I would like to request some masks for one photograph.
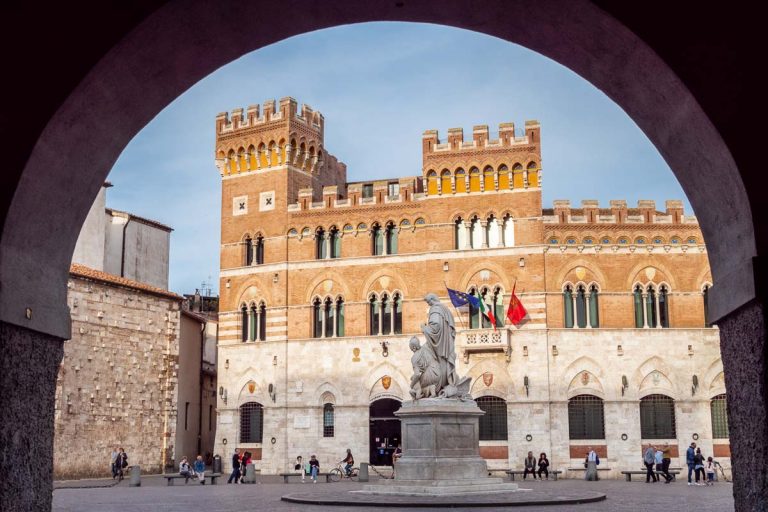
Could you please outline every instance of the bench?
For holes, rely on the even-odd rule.
[[[631,475],[646,475],[648,471],[644,470],[637,470],[635,471],[621,471],[621,474],[625,475],[625,480],[630,483],[631,480]],[[680,469],[668,469],[669,474],[673,476],[673,480],[677,478],[675,477],[680,473]],[[657,475],[663,475],[663,472],[656,470],[652,471]]]
[[[283,482],[287,484],[290,477],[301,477],[301,474],[297,471],[286,473],[279,473],[279,476],[283,476]],[[318,477],[325,477],[325,482],[330,482],[329,477],[330,473],[318,473]],[[311,481],[311,477],[309,474],[305,474],[305,479]]]
[[[515,482],[515,475],[524,475],[525,471],[523,470],[506,470],[505,473],[509,475],[511,480]],[[563,472],[559,470],[550,470],[548,475],[552,475],[552,479],[556,481],[558,480],[558,475]]]
[[[583,467],[575,467],[567,468],[568,473],[569,472],[580,472],[585,473],[587,469],[582,466]],[[600,472],[611,471],[611,467],[596,467],[597,471]]]
[[[195,476],[188,477],[180,474],[164,474],[163,477],[166,478],[168,486],[173,486],[176,479],[185,479],[187,484],[190,479],[196,482],[200,480]],[[206,473],[204,479],[202,483],[204,484],[206,478],[210,479],[211,486],[217,484],[216,480],[221,477],[221,473]]]

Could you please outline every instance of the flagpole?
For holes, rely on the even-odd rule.
[[[454,308],[461,323],[463,329],[466,330],[466,327],[463,321],[463,319],[459,312],[458,311],[455,305],[454,306],[452,300],[451,303]],[[446,283],[444,279],[444,285],[446,289],[450,289],[449,288]]]

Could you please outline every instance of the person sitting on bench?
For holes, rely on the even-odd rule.
[[[532,474],[534,479],[536,479],[536,470],[537,462],[531,451],[529,451],[527,456],[524,460],[524,471],[523,478],[526,479],[528,473]]]

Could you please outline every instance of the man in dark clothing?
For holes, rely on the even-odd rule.
[[[523,478],[526,479],[528,473],[532,474],[534,479],[536,479],[536,465],[537,461],[533,455],[531,451],[529,451],[527,456],[524,460],[524,473]]]
[[[228,480],[228,484],[233,482],[238,483],[240,478],[240,457],[239,450],[240,449],[236,448],[232,458],[232,465],[233,469],[231,474]]]
[[[696,443],[692,442],[686,453],[686,462],[688,469],[688,486],[693,485],[692,480],[692,475],[694,471],[695,464],[694,460],[695,454]]]
[[[652,481],[657,483],[658,479],[654,471],[655,455],[656,451],[654,445],[649,445],[644,454],[643,459],[644,464],[647,468],[646,479],[646,484]]]

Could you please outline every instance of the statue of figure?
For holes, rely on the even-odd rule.
[[[437,386],[440,381],[440,365],[431,347],[426,344],[422,346],[417,337],[413,336],[409,343],[409,347],[414,353],[411,359],[414,374],[413,372],[410,383],[411,387],[410,394],[416,400],[423,398],[429,398],[438,396]]]
[[[422,325],[421,329],[425,336],[427,341],[426,345],[431,349],[439,366],[439,380],[435,387],[439,397],[449,398],[462,398],[468,397],[470,377],[459,379],[455,369],[455,326],[452,314],[448,308],[442,304],[435,294],[431,293],[426,295],[424,299],[429,305],[428,322]]]

